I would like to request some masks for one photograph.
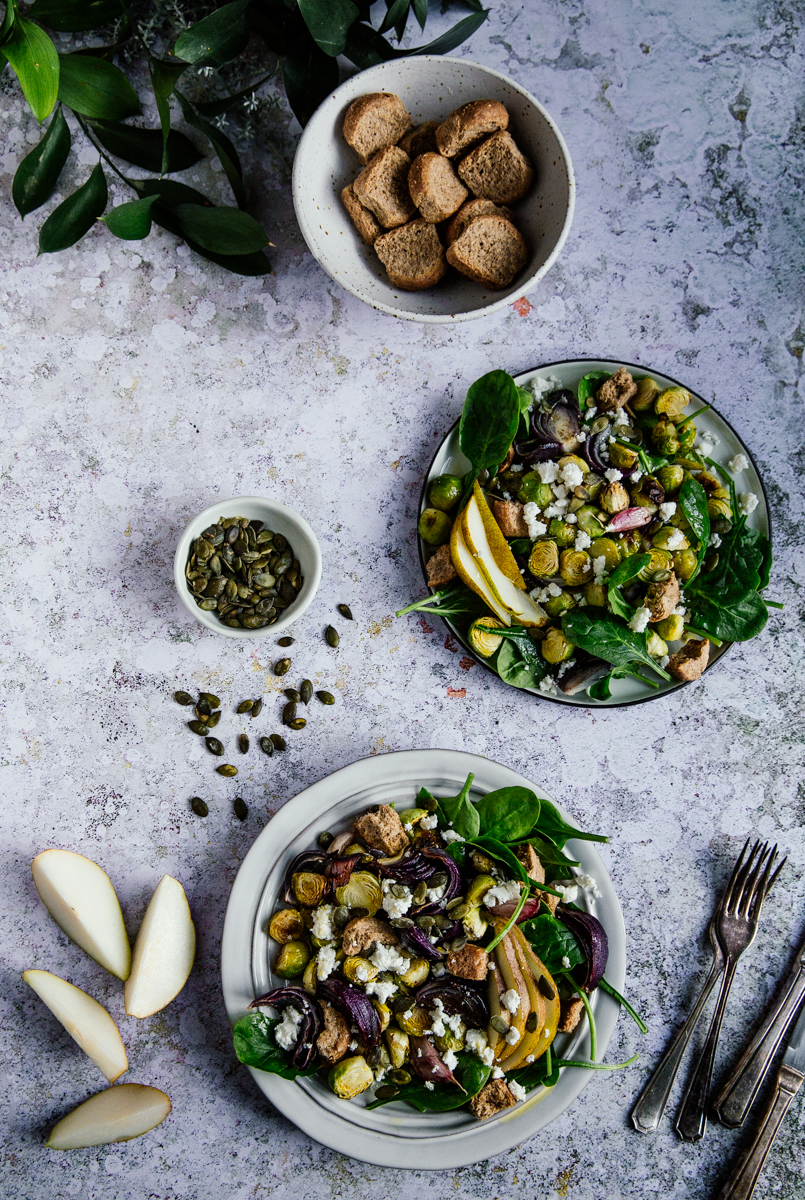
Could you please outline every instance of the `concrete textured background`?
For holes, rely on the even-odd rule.
[[[420,1197],[711,1197],[742,1136],[713,1127],[697,1147],[679,1143],[667,1118],[657,1136],[642,1139],[628,1126],[628,1110],[670,1033],[686,1012],[707,964],[705,921],[744,835],[778,839],[791,861],[767,906],[759,939],[739,967],[717,1069],[726,1069],[767,1002],[805,925],[805,806],[802,785],[802,188],[804,161],[801,10],[783,0],[522,3],[494,0],[490,22],[457,52],[506,71],[544,102],[566,135],[578,177],[576,220],[562,258],[534,293],[496,318],[451,329],[399,323],[364,308],[327,279],[306,251],[291,211],[288,169],[299,127],[286,115],[260,140],[248,166],[260,216],[275,243],[273,276],[249,281],[224,274],[163,232],[124,245],[99,228],[71,252],[36,259],[37,216],[21,224],[10,203],[12,171],[38,131],[6,78],[2,106],[0,315],[2,566],[3,985],[0,991],[6,1109],[1,1195],[20,1198],[375,1197],[404,1200]],[[614,1061],[641,1050],[635,1069],[597,1076],[573,1107],[540,1137],[488,1162],[447,1174],[386,1172],[314,1144],[268,1105],[234,1059],[218,981],[219,942],[227,895],[240,861],[271,812],[306,785],[355,758],[415,746],[450,746],[479,752],[531,775],[586,825],[612,835],[605,854],[627,918],[629,993],[652,1026],[646,1039],[623,1017],[609,1052]],[[514,692],[463,660],[441,626],[391,614],[421,591],[413,526],[422,474],[474,378],[495,365],[516,371],[553,359],[589,355],[639,361],[688,381],[732,421],[757,458],[771,501],[777,555],[771,591],[787,608],[694,689],[633,711],[572,712]],[[219,497],[256,492],[295,505],[316,527],[325,556],[321,593],[295,629],[294,671],[336,691],[338,706],[318,710],[284,756],[250,755],[236,782],[220,780],[169,696],[177,686],[219,691],[229,712],[244,695],[266,695],[260,733],[279,727],[273,639],[242,646],[202,630],[177,603],[170,568],[176,540],[187,518]],[[182,996],[158,1017],[139,1023],[123,1015],[121,988],[61,934],[36,897],[27,864],[51,844],[83,851],[111,873],[133,932],[156,880],[167,870],[186,885],[200,937],[196,967]],[[18,976],[34,965],[63,974],[109,1005],[130,1052],[130,1078],[166,1089],[174,1112],[156,1132],[129,1144],[59,1155],[41,1146],[52,1122],[101,1086],[100,1076]],[[795,1102],[756,1194],[789,1199],[805,1191],[805,1102]],[[187,810],[191,794],[206,796],[212,815],[202,823]],[[338,653],[325,646],[320,630],[332,619],[343,635]],[[230,815],[236,793],[251,805],[244,825]],[[67,183],[83,178],[93,155],[83,152]],[[340,600],[353,605],[355,625],[334,618]],[[462,14],[433,15],[436,30]],[[200,167],[187,174],[222,187]]]

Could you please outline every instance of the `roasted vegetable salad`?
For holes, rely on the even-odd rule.
[[[467,1107],[481,1120],[516,1104],[535,1088],[555,1085],[563,1066],[599,1067],[591,994],[600,986],[614,996],[646,1030],[626,1001],[605,980],[608,939],[601,923],[575,901],[600,894],[595,883],[563,849],[570,838],[605,842],[606,838],[569,827],[553,804],[518,785],[471,798],[472,774],[458,795],[436,798],[423,787],[412,806],[399,812],[384,803],[362,814],[346,832],[321,834],[318,847],[296,856],[288,865],[279,906],[270,923],[273,974],[285,983],[254,1000],[234,1031],[235,1050],[241,1062],[291,1079],[318,1073],[337,1096],[346,1100],[365,1093],[370,1107],[403,1101],[423,1112]],[[592,1061],[567,1060],[556,1054],[556,1035],[572,1032],[583,1018],[589,1022]]]

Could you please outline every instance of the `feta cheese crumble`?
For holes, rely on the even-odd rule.
[[[335,932],[332,921],[333,917],[334,909],[333,905],[327,904],[323,904],[314,910],[311,931],[314,937],[323,942],[327,942],[332,941],[335,937]]]
[[[524,1099],[527,1093],[525,1088],[516,1081],[512,1080],[508,1085],[509,1090],[512,1095],[518,1102]]]
[[[334,945],[326,945],[319,950],[317,957],[317,961],[316,972],[318,980],[323,981],[329,978],[336,965],[336,950]]]
[[[749,516],[758,506],[759,500],[756,494],[749,492],[738,494],[738,504],[740,515]]]
[[[529,381],[527,387],[534,397],[535,401],[539,401],[545,396],[562,387],[560,380],[554,375],[546,377],[537,376]]]
[[[574,549],[578,551],[585,550],[590,546],[592,540],[589,534],[580,529],[575,536]]]
[[[431,830],[437,827],[438,821],[437,815],[435,814],[430,814],[420,820],[420,829]]]
[[[558,689],[554,679],[551,675],[547,675],[538,683],[538,689],[545,694],[550,695],[558,695]]]
[[[391,893],[391,887],[396,886],[392,880],[383,880],[383,892],[382,907],[391,919],[397,919],[405,915],[413,903],[413,895],[409,889],[405,888],[405,895],[399,897]]]
[[[605,479],[609,482],[620,481],[622,478],[622,472],[616,468],[610,467],[604,473]]]
[[[570,969],[571,965],[570,960],[568,956],[563,956],[562,960],[562,964],[565,969]]]
[[[666,540],[666,548],[671,551],[679,550],[683,548],[686,540],[685,536],[680,529],[671,529]]]
[[[561,477],[564,484],[568,487],[572,488],[581,484],[584,476],[584,473],[576,463],[571,462],[564,465],[561,472]]]
[[[503,883],[497,884],[486,893],[484,897],[484,903],[488,906],[493,906],[497,904],[519,899],[521,886],[518,881],[513,880]]]
[[[504,1078],[504,1072],[501,1067],[497,1066],[493,1070],[491,1076],[493,1080],[497,1079]]]
[[[467,1031],[465,1039],[465,1047],[468,1052],[473,1053],[483,1062],[487,1065],[492,1066],[494,1058],[494,1053],[491,1047],[488,1046],[486,1035],[481,1030],[471,1029]]]
[[[378,945],[371,957],[370,961],[381,971],[389,971],[395,974],[403,974],[409,967],[409,960],[399,953],[394,946]]]
[[[506,991],[500,998],[500,1003],[503,1008],[513,1015],[519,1009],[521,1001],[519,992],[513,988]]]
[[[520,1039],[520,1035],[517,1029],[511,1028],[505,1036],[505,1042],[509,1045],[513,1046],[517,1044]]]
[[[457,1056],[453,1050],[449,1050],[442,1055],[442,1060],[449,1070],[453,1071],[458,1064]]]
[[[633,632],[640,633],[645,631],[650,621],[651,613],[649,609],[645,607],[640,607],[635,612],[629,621],[629,627]]]
[[[591,892],[594,898],[600,898],[602,894],[598,888],[597,883],[594,877],[587,873],[576,876],[576,880],[579,885],[586,890]]]
[[[558,477],[558,466],[556,462],[538,463],[536,469],[542,483],[546,483],[550,484],[556,481]]]
[[[667,522],[675,514],[677,507],[676,502],[668,501],[660,504],[659,509],[659,514],[662,521]]]
[[[738,473],[747,470],[749,466],[749,462],[747,458],[743,453],[739,453],[727,463],[728,469],[733,473]]]
[[[424,1082],[425,1089],[430,1091],[434,1090],[434,1083],[429,1080]]]
[[[533,540],[542,535],[547,531],[547,525],[539,519],[540,511],[535,502],[529,501],[524,505],[523,514],[524,519],[527,526],[529,537]]]
[[[291,1050],[296,1044],[303,1018],[301,1012],[290,1006],[286,1006],[281,1022],[274,1029],[274,1038],[278,1046],[287,1051]]]
[[[448,845],[458,842],[463,842],[465,839],[453,829],[448,829],[443,831],[441,836],[444,843]]]
[[[574,903],[578,896],[578,887],[575,883],[566,885],[559,883],[553,883],[554,889],[560,893],[566,903]]]
[[[721,545],[722,540],[719,534],[713,532],[710,536],[708,543],[708,547],[717,548]]]

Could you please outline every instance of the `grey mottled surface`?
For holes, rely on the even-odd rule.
[[[38,133],[8,85],[2,108],[0,339],[2,410],[3,717],[2,1024],[7,1129],[0,1193],[18,1198],[386,1197],[686,1198],[710,1197],[741,1136],[716,1129],[696,1148],[677,1142],[669,1122],[650,1140],[631,1132],[627,1110],[704,972],[704,917],[746,833],[777,838],[792,858],[765,914],[761,938],[740,967],[728,1017],[723,1069],[769,997],[805,922],[801,605],[802,453],[802,42],[794,5],[756,0],[552,5],[495,0],[491,22],[459,51],[509,73],[544,101],[566,135],[579,179],[576,220],[562,259],[528,300],[495,319],[450,330],[395,323],[359,305],[326,279],[305,251],[291,213],[287,167],[298,130],[292,121],[249,169],[274,243],[275,276],[240,281],[199,260],[165,232],[125,245],[99,229],[71,253],[35,259],[37,218],[21,224],[8,201],[14,167]],[[621,898],[628,932],[628,992],[652,1024],[645,1039],[623,1018],[609,1052],[614,1060],[642,1051],[637,1069],[598,1077],[544,1136],[494,1160],[450,1175],[393,1173],[368,1167],[313,1144],[269,1107],[233,1058],[218,982],[219,939],[228,891],[243,854],[271,812],[308,783],[360,756],[416,746],[454,746],[486,754],[534,777],[587,825],[612,834],[606,857]],[[771,497],[777,556],[772,592],[788,604],[763,633],[692,690],[635,711],[588,714],[533,701],[464,663],[443,632],[390,614],[421,590],[413,526],[420,482],[435,445],[456,417],[468,383],[495,364],[513,370],[580,354],[638,360],[688,381],[731,420],[755,453]],[[201,630],[177,603],[170,574],[174,544],[187,518],[219,496],[265,492],[298,507],[318,530],[326,562],[321,594],[295,631],[294,664],[340,697],[273,761],[251,755],[236,784],[219,779],[168,696],[176,686],[210,687],[232,702],[263,691],[267,732],[278,704],[271,640],[246,648]],[[168,870],[185,883],[200,933],[197,965],[181,999],[149,1022],[125,1018],[119,986],[59,933],[35,895],[27,863],[47,845],[68,846],[98,860],[114,878],[132,932],[158,876]],[[41,1147],[52,1121],[100,1087],[101,1077],[18,978],[31,965],[62,973],[110,1005],[129,1049],[132,1079],[165,1088],[175,1109],[159,1131],[128,1145],[58,1155]],[[791,1200],[805,1190],[804,1101],[794,1106],[756,1195]],[[343,598],[356,612],[335,655],[319,632]],[[186,809],[193,793],[208,797],[212,816],[202,824]],[[236,793],[252,805],[243,826],[229,814]]]

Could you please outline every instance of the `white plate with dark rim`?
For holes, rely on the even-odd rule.
[[[400,808],[411,804],[423,784],[437,795],[457,794],[470,771],[475,774],[473,796],[506,786],[524,785],[556,803],[532,782],[508,768],[479,756],[452,750],[427,749],[396,752],[360,760],[325,777],[286,803],[254,842],[238,873],[229,898],[222,939],[222,986],[227,1013],[232,1026],[246,1013],[250,1000],[285,982],[272,976],[267,924],[276,907],[287,865],[293,856],[315,845],[317,834],[326,829],[337,832],[373,804],[394,801]],[[248,1067],[257,1085],[279,1112],[320,1143],[353,1158],[386,1167],[428,1170],[455,1169],[506,1151],[542,1130],[573,1102],[596,1072],[574,1068],[564,1068],[554,1089],[539,1089],[506,1113],[481,1124],[467,1111],[421,1114],[403,1104],[391,1104],[370,1112],[363,1097],[347,1102],[340,1100],[315,1076],[291,1082]],[[567,850],[596,881],[602,897],[586,904],[602,923],[609,938],[608,982],[622,992],[625,975],[625,931],[620,905],[602,861],[587,841],[569,841]],[[598,1032],[598,1059],[603,1059],[619,1014],[619,1005],[599,988],[592,997]],[[581,1033],[569,1036],[562,1055],[589,1058],[590,1046],[585,1024]],[[570,823],[579,822],[556,805]]]
[[[748,523],[771,540],[771,522],[765,489],[751,453],[730,424],[711,406],[695,420],[699,435],[710,435],[715,444],[713,459],[725,466],[738,453],[744,454],[749,462],[748,468],[734,477],[737,492],[754,492],[758,497],[759,503]],[[622,365],[631,371],[650,376],[661,386],[681,386],[690,392],[693,401],[688,407],[690,414],[708,403],[686,384],[648,367],[619,360],[598,360],[576,359],[545,364],[514,377],[517,384],[524,387],[535,376],[554,376],[560,381],[556,386],[574,389],[581,377],[594,370],[613,370]],[[517,689],[551,702],[583,707],[623,707],[653,700],[692,684],[679,682],[667,683],[657,678],[658,688],[642,685],[633,676],[613,681],[610,700],[596,701],[584,691],[574,695],[549,695],[536,689]],[[434,477],[447,473],[463,476],[471,466],[459,449],[458,419],[437,449],[429,467],[421,495],[419,513],[425,508],[428,488]],[[473,658],[499,679],[489,662],[475,653],[460,630],[450,620],[445,620],[452,633]],[[724,657],[734,643],[726,642],[719,648],[711,645],[710,661],[704,676]],[[434,550],[418,539],[421,566],[426,583],[426,555]],[[514,687],[502,681],[503,686]]]

